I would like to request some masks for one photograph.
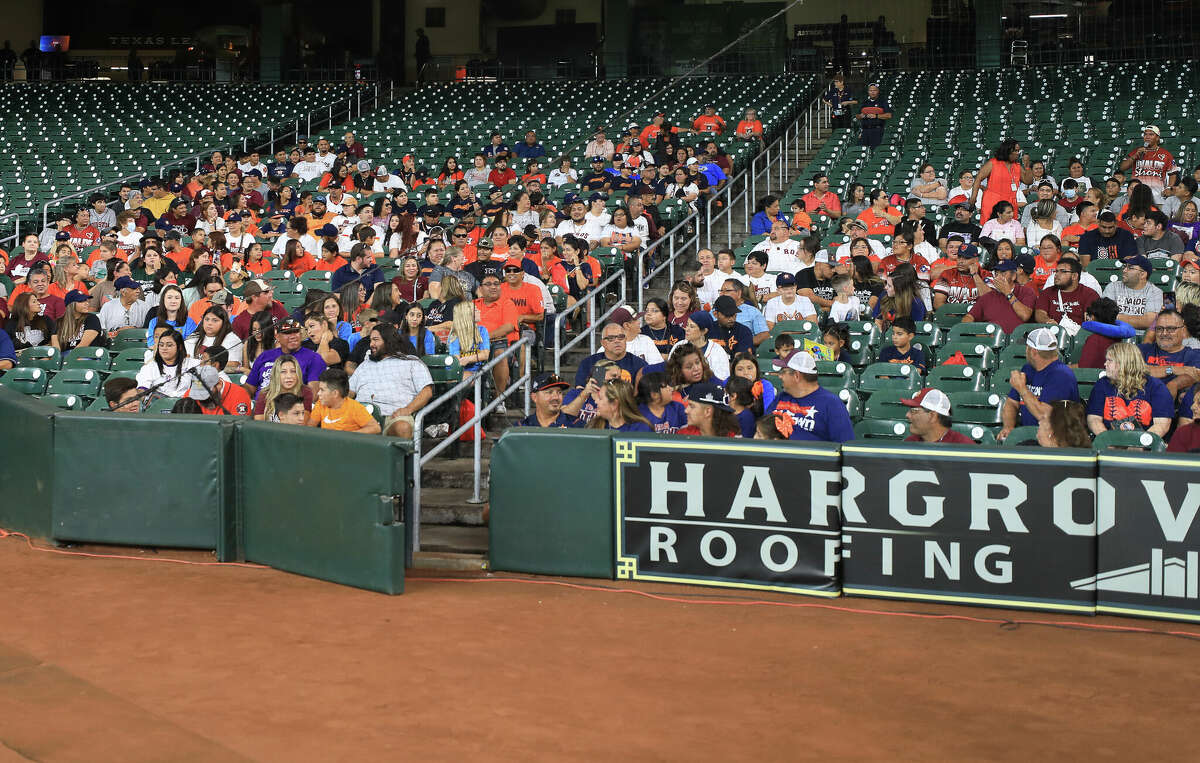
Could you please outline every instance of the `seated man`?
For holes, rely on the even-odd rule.
[[[408,351],[412,349],[392,324],[380,323],[373,328],[369,336],[369,355],[356,369],[349,383],[351,394],[356,400],[374,403],[387,418],[383,428],[385,434],[405,438],[413,437],[414,415],[432,399],[433,385],[431,376],[423,361]]]
[[[362,404],[348,397],[349,391],[349,379],[342,369],[327,369],[320,374],[317,396],[318,400],[314,405],[306,423],[309,426],[340,431],[376,434],[380,433],[380,425]]]
[[[1078,386],[1073,370],[1059,359],[1059,347],[1056,334],[1052,328],[1039,328],[1030,332],[1026,339],[1026,363],[1021,370],[1013,370],[1010,374],[1011,389],[1001,412],[1002,428],[997,435],[998,442],[1004,440],[1016,426],[1035,426],[1049,413],[1050,403],[1061,400],[1080,402]]]
[[[935,388],[925,387],[913,398],[904,398],[899,401],[911,409],[905,414],[909,424],[910,435],[904,439],[907,442],[946,443],[955,444],[977,444],[969,437],[952,429],[951,404],[947,394]]]
[[[1183,318],[1175,308],[1166,308],[1159,313],[1155,326],[1154,341],[1138,346],[1147,364],[1147,374],[1163,381],[1174,399],[1179,397],[1180,392],[1191,387],[1200,376],[1200,350],[1184,347],[1184,341],[1188,335]]]
[[[991,290],[980,295],[971,309],[963,319],[963,322],[985,322],[999,324],[1006,334],[1011,334],[1022,324],[1032,319],[1037,298],[1037,293],[1032,287],[1019,285],[1017,281],[1018,265],[1012,260],[1003,260],[996,265]]]
[[[594,369],[603,361],[607,361],[604,365],[616,365],[621,371],[619,377],[636,386],[637,378],[647,364],[641,357],[628,352],[626,331],[620,323],[610,321],[603,326],[600,335],[602,346],[602,351],[586,358],[579,365],[575,378],[575,387],[581,390],[585,387]]]
[[[563,392],[571,386],[553,373],[543,373],[534,378],[530,397],[534,404],[534,412],[519,422],[517,426],[547,428],[567,428],[573,425],[575,419],[563,412]]]
[[[973,306],[980,295],[989,292],[991,275],[979,266],[979,250],[974,244],[964,244],[957,250],[957,267],[943,272],[933,286],[933,302],[935,309],[948,303],[961,303]]]
[[[1147,330],[1149,339],[1155,321],[1163,306],[1163,292],[1157,287],[1148,283],[1149,276],[1153,271],[1153,267],[1146,257],[1138,255],[1124,259],[1121,280],[1111,282],[1104,288],[1103,295],[1117,302],[1120,312],[1118,319],[1128,323],[1138,330]]]
[[[775,416],[777,430],[789,440],[812,440],[834,442],[845,442],[855,439],[853,427],[845,405],[837,395],[819,385],[815,359],[807,352],[795,350],[786,357],[772,361],[782,380],[782,389],[767,414]]]
[[[227,351],[223,348],[209,348],[216,350],[211,355],[205,350],[205,363],[191,371],[193,378],[190,388],[184,393],[184,397],[190,398],[199,403],[203,415],[225,415],[250,416],[252,407],[251,400],[245,389],[238,385],[221,379],[221,373],[228,359]]]

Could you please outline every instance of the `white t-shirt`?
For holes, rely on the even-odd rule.
[[[752,251],[762,251],[768,255],[767,271],[777,273],[782,272],[795,273],[805,267],[799,258],[798,253],[801,246],[800,242],[787,239],[778,243],[765,239],[756,245]]]
[[[719,295],[721,285],[727,280],[732,278],[744,284],[749,284],[749,279],[745,274],[733,272],[727,274],[715,269],[714,272],[705,277],[703,283],[697,290],[698,296],[701,302],[711,304]]]
[[[851,295],[845,304],[840,303],[835,300],[830,308],[830,320],[836,323],[859,320],[864,316],[864,310],[859,300],[856,296]]]
[[[132,260],[134,253],[138,251],[143,235],[135,231],[131,233],[124,231],[117,236],[117,247],[119,251],[123,252]]]
[[[373,191],[377,193],[382,192],[389,192],[393,190],[400,189],[408,190],[406,186],[399,176],[391,174],[385,180],[381,180],[377,175],[373,181]]]
[[[596,228],[602,230],[611,223],[611,215],[607,212],[602,212],[599,216],[593,215],[590,211],[585,214],[585,219]]]
[[[634,339],[627,342],[626,348],[627,352],[642,358],[647,363],[652,365],[662,363],[663,359],[661,353],[651,339],[644,334],[639,334]]]
[[[257,170],[264,179],[267,175],[267,167],[261,161],[257,164],[251,164],[247,162],[242,162],[237,164],[237,169],[243,173],[247,173],[253,170]]]
[[[762,276],[757,278],[747,275],[747,279],[751,288],[755,295],[755,300],[761,305],[767,295],[776,291],[776,274],[766,273]]]
[[[331,151],[323,155],[317,153],[314,161],[322,167],[324,172],[331,172],[334,164],[337,158],[335,154]]]
[[[326,171],[324,165],[319,162],[311,162],[301,161],[294,166],[293,171],[299,179],[306,182],[310,182],[321,178]]]
[[[791,304],[785,304],[782,295],[769,300],[764,308],[764,317],[771,324],[786,320],[794,320],[815,319],[818,313],[816,308],[809,298],[798,295]]]
[[[886,249],[880,241],[873,239],[866,239],[871,252],[878,257],[882,258],[886,256]],[[851,257],[850,249],[851,243],[844,243],[835,250],[835,260],[840,261]]]
[[[565,173],[558,169],[554,169],[548,174],[547,181],[548,185],[555,187],[568,183],[572,183],[577,182],[578,177],[576,171],[572,169]]]
[[[513,212],[513,222],[509,229],[513,233],[519,233],[523,235],[524,228],[529,225],[537,226],[539,221],[537,212],[531,209],[524,212]]]
[[[319,246],[315,238],[309,234],[305,234],[299,238],[299,240],[304,251],[314,255],[319,252]],[[272,254],[281,256],[285,253],[287,243],[290,239],[286,235],[278,237],[272,250]]]
[[[255,237],[247,233],[244,233],[238,236],[227,235],[226,242],[228,250],[232,253],[243,253],[247,250],[249,246],[255,243]]]
[[[556,237],[560,238],[567,235],[571,235],[591,241],[600,241],[602,231],[597,229],[588,221],[577,223],[569,219],[560,223],[556,229]]]
[[[225,220],[218,216],[214,221],[210,222],[204,219],[197,221],[195,227],[199,229],[203,230],[207,233],[211,233],[215,231],[224,231],[226,228],[226,224]]]
[[[229,362],[241,364],[243,354],[243,342],[236,334],[231,331],[226,334],[222,342],[222,347],[227,350]],[[200,339],[201,331],[195,331],[185,341],[185,349],[187,357],[195,357],[196,346]],[[210,337],[205,336],[202,347],[211,347],[213,343]]]

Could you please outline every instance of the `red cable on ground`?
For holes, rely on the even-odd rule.
[[[65,555],[107,559],[115,559],[158,562],[200,566],[230,566],[257,569],[272,569],[268,566],[249,563],[212,561],[208,562],[194,561],[161,557],[140,557],[116,554],[102,554],[45,547],[35,545],[30,537],[23,533],[0,528],[0,539],[11,537],[23,538],[32,550]]]
[[[1178,636],[1200,640],[1200,632],[1161,630],[1136,626],[1124,626],[1076,621],[1024,620],[978,617],[955,614],[932,614],[858,608],[811,602],[797,602],[751,599],[717,599],[681,598],[634,589],[596,586],[552,580],[541,580],[511,577],[467,578],[452,578],[414,577],[413,580],[436,582],[479,583],[506,582],[556,586],[589,591],[631,594],[655,600],[674,603],[731,606],[773,606],[802,609],[809,608],[856,614],[939,620],[950,620],[1001,625],[1033,625],[1088,629],[1112,632],[1135,633]]]
[[[562,581],[512,577],[493,577],[480,578],[415,576],[413,580],[440,583],[515,583],[553,586],[585,591],[630,594],[662,602],[686,604],[728,606],[772,606],[797,609],[817,609],[854,614],[899,617],[914,619],[947,620],[999,625],[1029,625],[1074,628],[1113,632],[1176,636],[1200,640],[1200,632],[1160,630],[1135,626],[1123,626],[1073,621],[1024,620],[978,617],[956,614],[933,614],[848,607],[814,602],[749,599],[683,598],[634,589],[581,584]],[[32,550],[57,554],[92,558],[158,562],[197,566],[229,566],[265,570],[273,568],[265,565],[235,562],[202,562],[161,557],[140,557],[116,554],[102,554],[36,546],[30,537],[23,533],[0,528],[0,539],[12,537],[22,538]]]

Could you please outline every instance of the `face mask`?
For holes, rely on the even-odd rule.
[[[1063,192],[1065,198],[1072,199],[1076,197],[1077,193],[1076,189],[1068,189]]]
[[[136,225],[134,221],[128,221],[125,226],[126,231],[130,232],[134,232],[136,228]]]

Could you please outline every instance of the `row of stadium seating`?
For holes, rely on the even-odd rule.
[[[608,81],[599,86],[567,80],[552,81],[433,85],[419,89],[368,115],[337,127],[332,133],[353,130],[365,146],[368,157],[395,165],[403,155],[412,153],[418,165],[435,172],[452,155],[469,168],[472,156],[488,143],[491,131],[500,131],[507,146],[514,147],[529,129],[535,131],[549,158],[568,152],[579,172],[588,170],[583,150],[597,126],[609,125],[607,136],[616,144],[629,124],[648,125],[653,114],[664,111],[671,123],[688,129],[705,104],[712,103],[728,124],[726,136],[730,135],[747,107],[755,107],[767,135],[781,128],[814,97],[817,81],[813,75],[790,74],[697,79],[677,86],[653,100],[652,105],[617,122],[625,110],[662,90],[666,81],[654,79]],[[726,139],[719,141],[738,169],[758,150],[758,143]],[[696,142],[686,135],[685,143]]]
[[[1068,160],[1077,156],[1083,161],[1086,176],[1104,179],[1132,147],[1139,144],[1143,126],[1154,123],[1162,132],[1162,144],[1175,155],[1177,164],[1190,169],[1200,158],[1200,129],[1192,103],[1200,69],[1190,61],[1155,63],[1094,64],[1085,66],[983,71],[890,72],[881,84],[894,116],[886,125],[882,145],[871,154],[860,147],[851,129],[836,129],[811,162],[806,176],[818,170],[829,174],[834,190],[842,194],[851,182],[903,192],[922,164],[929,161],[953,188],[961,171],[980,167],[1004,138],[1016,138],[1029,155],[1046,160],[1048,174],[1059,180],[1067,176]]]
[[[292,122],[313,110],[350,96],[356,88],[343,84],[262,85],[46,83],[35,86],[9,85],[0,90],[0,203],[0,215],[11,213],[31,214],[52,199],[141,173],[157,177],[163,165],[218,145],[241,144],[242,138],[259,136],[275,125]]]

